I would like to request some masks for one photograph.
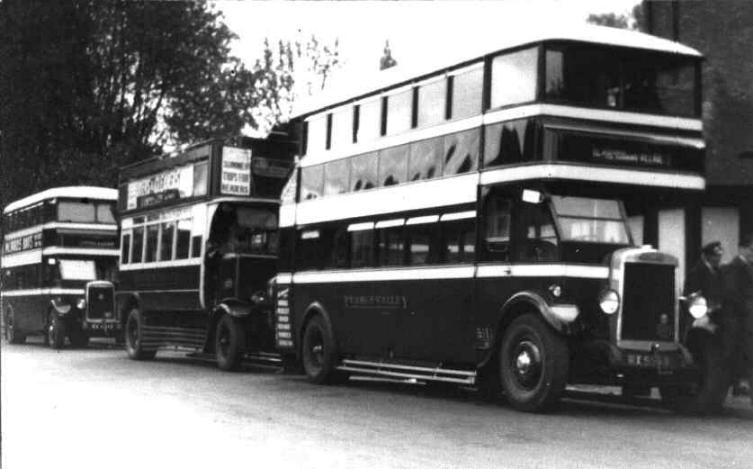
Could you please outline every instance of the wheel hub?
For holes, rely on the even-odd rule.
[[[542,362],[540,349],[536,344],[528,340],[521,340],[515,348],[514,352],[511,356],[513,363],[513,367],[515,378],[521,386],[527,389],[531,389],[536,386],[541,375]]]

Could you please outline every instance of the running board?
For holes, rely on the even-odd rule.
[[[446,369],[440,366],[434,367],[424,367],[412,366],[383,362],[375,362],[345,359],[337,369],[343,371],[368,375],[381,376],[393,378],[410,379],[445,382],[458,384],[471,385],[475,384],[477,373],[474,371],[469,371]]]
[[[275,366],[282,366],[282,358],[279,354],[263,352],[252,352],[245,355],[243,359],[243,363],[254,364],[261,364]],[[216,357],[214,353],[196,352],[191,352],[186,355],[187,357],[207,361],[215,361]]]

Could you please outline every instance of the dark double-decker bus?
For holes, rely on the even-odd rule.
[[[688,390],[697,376],[691,355],[681,343],[680,324],[686,311],[680,307],[684,230],[682,214],[704,188],[702,124],[700,114],[700,53],[683,45],[639,33],[588,26],[575,31],[531,30],[511,38],[501,35],[481,50],[419,70],[386,72],[375,82],[322,98],[296,116],[305,136],[299,168],[284,192],[280,212],[281,255],[276,290],[276,345],[282,353],[298,356],[309,379],[320,384],[360,374],[474,385],[505,394],[512,406],[531,412],[553,406],[569,383],[622,385],[626,390],[656,386],[670,402]],[[689,310],[698,316],[705,314],[704,299],[694,298]],[[647,244],[666,246],[668,253]]]
[[[109,188],[82,186],[70,186],[49,189],[8,204],[3,211],[3,229],[4,237],[2,246],[0,303],[6,340],[11,343],[23,343],[28,335],[43,334],[46,343],[55,348],[62,348],[67,337],[73,346],[86,346],[91,336],[117,336],[121,328],[114,307],[113,277],[117,270],[118,246],[117,224],[114,213],[117,191]]]
[[[244,139],[237,147],[218,140],[194,145],[182,151],[123,168],[120,175],[119,198],[119,219],[121,231],[121,247],[117,307],[124,324],[126,349],[130,358],[138,360],[152,359],[160,347],[176,347],[214,355],[220,368],[237,369],[247,352],[273,352],[270,309],[266,304],[267,284],[276,271],[278,244],[278,223],[279,193],[292,167],[292,153],[284,137],[274,134],[266,140]]]

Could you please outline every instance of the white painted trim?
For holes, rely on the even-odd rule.
[[[292,279],[293,277],[292,273],[278,273],[275,278],[277,284],[280,285],[286,285],[292,283]]]
[[[46,229],[59,229],[80,230],[84,230],[88,232],[106,232],[117,231],[117,224],[90,224],[76,223],[54,222],[49,222],[44,224],[40,224],[20,230],[10,232],[5,235],[5,239],[8,240],[14,239],[41,232]]]
[[[607,279],[609,275],[609,268],[605,266],[595,266],[572,264],[495,264],[493,265],[483,264],[478,266],[476,277],[481,278],[512,277],[559,277],[580,278]]]
[[[591,166],[572,164],[551,163],[547,164],[535,164],[490,170],[481,173],[480,185],[489,185],[497,183],[541,179],[565,179],[569,180],[664,187],[680,189],[699,190],[705,189],[705,179],[701,176],[675,173],[667,171],[647,171],[617,168]]]
[[[24,265],[37,264],[41,263],[42,259],[42,248],[36,249],[9,254],[2,256],[0,264],[3,268],[15,267]]]
[[[473,265],[467,266],[452,266],[409,268],[378,269],[335,271],[321,271],[299,272],[293,274],[293,284],[327,283],[377,281],[425,280],[438,279],[472,279],[475,268]]]
[[[303,271],[292,274],[277,274],[277,284],[284,284],[337,283],[341,282],[346,283],[372,281],[394,281],[450,279],[493,278],[518,277],[556,277],[602,279],[609,279],[609,268],[605,266],[593,266],[573,264],[495,264],[493,265],[456,265],[413,267],[383,268],[344,270],[322,271]]]
[[[439,221],[439,215],[429,215],[425,216],[422,216],[410,218],[406,221],[406,225],[410,226],[415,225],[435,223]]]
[[[445,123],[429,127],[410,130],[403,133],[381,137],[371,141],[357,143],[333,150],[324,150],[308,153],[301,159],[300,166],[304,168],[361,154],[366,153],[446,135],[481,127],[483,115],[478,115],[470,118],[454,121],[449,121]]]
[[[46,256],[55,255],[71,255],[94,256],[120,256],[120,249],[97,249],[79,248],[57,247],[49,247],[42,250],[42,255]]]
[[[48,288],[40,288],[36,289],[8,290],[0,292],[1,296],[8,297],[50,295],[84,295],[86,290],[82,289],[49,288]]]
[[[125,271],[150,270],[159,268],[178,267],[198,265],[201,265],[201,260],[200,256],[195,258],[192,258],[176,260],[151,262],[145,263],[144,262],[138,263],[121,264],[118,270]]]
[[[36,193],[8,204],[3,211],[4,214],[49,199],[56,198],[84,198],[96,200],[111,201],[117,201],[118,197],[118,192],[114,189],[95,186],[64,186],[50,189]]]
[[[450,206],[476,202],[479,173],[474,172],[462,175],[414,182],[393,186],[343,194],[301,202],[297,205],[296,220],[298,226],[327,221],[370,216],[405,211],[434,208],[439,209]]]
[[[483,117],[483,124],[486,125],[513,120],[543,115],[573,118],[596,121],[663,127],[673,130],[681,130],[702,131],[703,127],[701,118],[688,118],[631,112],[629,111],[585,108],[571,105],[562,105],[537,103],[487,112]]]
[[[279,211],[279,218],[278,223],[281,228],[294,226],[296,222],[296,208],[297,204],[293,203],[288,204],[281,204]]]
[[[474,218],[476,217],[476,210],[471,210],[469,211],[458,212],[452,213],[446,213],[441,215],[440,222],[460,220]]]
[[[406,220],[402,219],[382,220],[376,222],[375,227],[377,229],[396,227],[400,226],[404,226]]]
[[[360,223],[350,224],[347,229],[348,232],[364,231],[373,229],[374,227],[374,222],[362,222],[364,223]]]

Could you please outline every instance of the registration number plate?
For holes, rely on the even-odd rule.
[[[627,353],[627,361],[628,365],[644,368],[669,368],[672,364],[670,357],[667,355],[636,353]]]

